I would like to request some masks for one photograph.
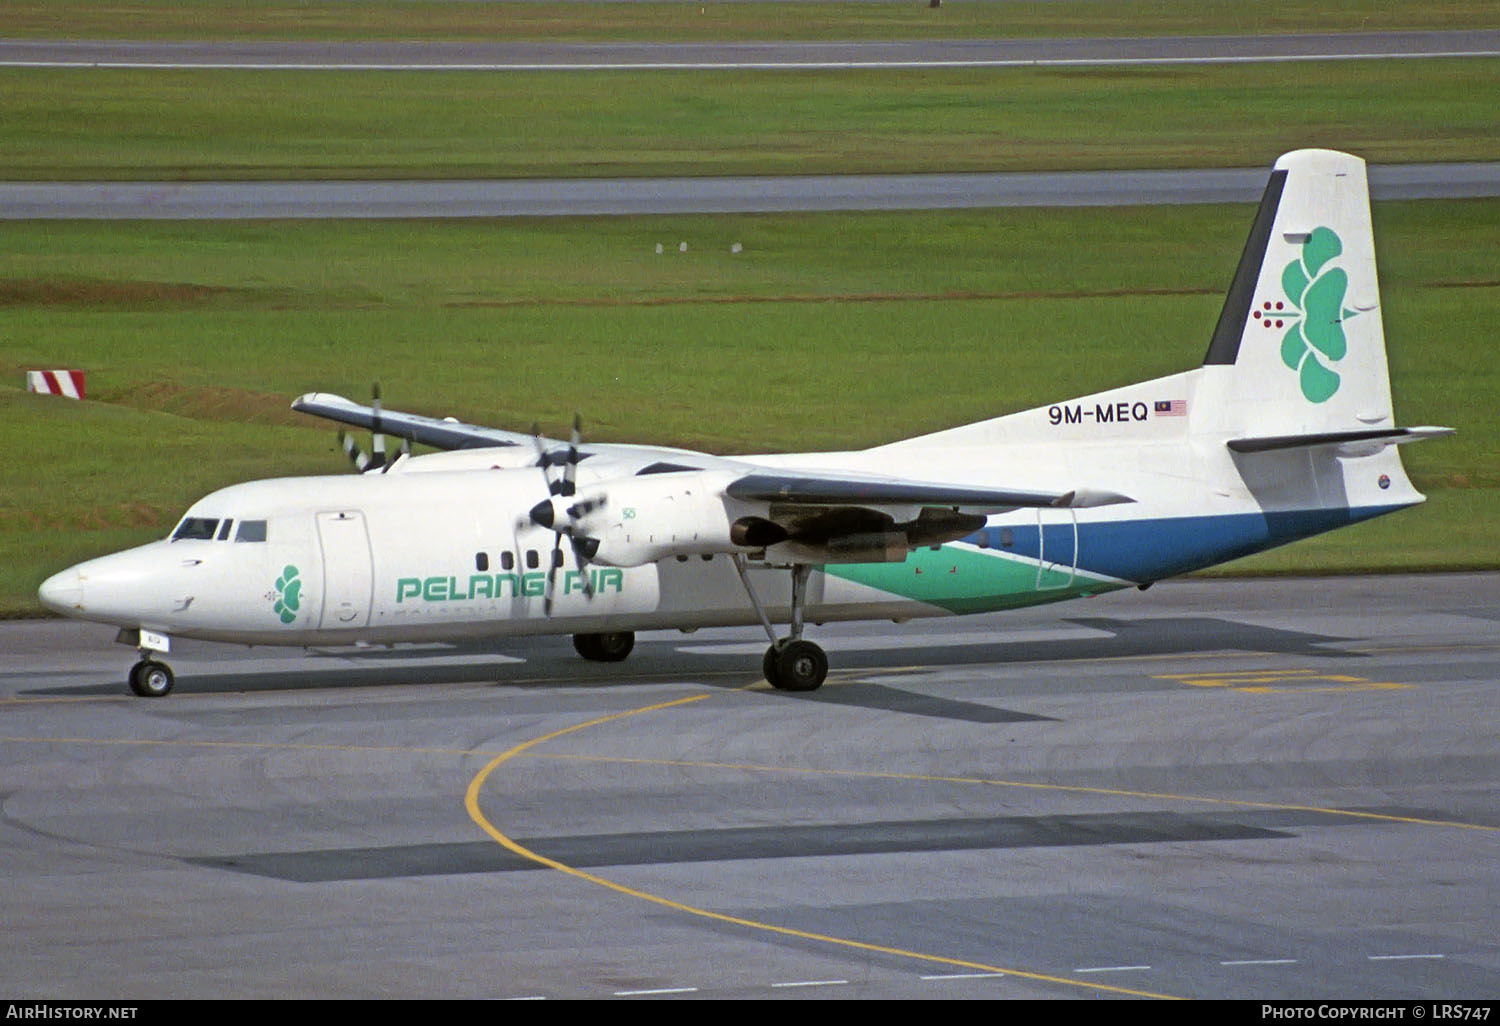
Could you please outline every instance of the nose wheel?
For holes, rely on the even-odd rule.
[[[142,659],[133,666],[129,674],[128,682],[131,690],[137,696],[147,698],[162,697],[170,693],[175,683],[175,678],[170,668],[164,663],[149,659]]]

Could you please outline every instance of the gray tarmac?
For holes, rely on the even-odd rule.
[[[182,41],[0,39],[0,67],[195,68],[395,70],[787,69],[1098,66],[1475,57],[1500,55],[1500,29],[1446,31],[1101,38],[915,40],[876,41],[755,41],[724,43],[666,42],[606,42],[286,41],[282,40]]]
[[[1271,999],[1493,998],[1500,975],[1500,740],[1493,728],[1500,663],[1500,574],[1182,582],[997,616],[812,628],[835,667],[822,691],[800,697],[770,691],[756,672],[764,639],[740,630],[644,634],[628,663],[607,667],[578,661],[565,639],[531,639],[487,646],[313,651],[177,645],[178,691],[162,701],[128,698],[122,678],[134,655],[102,627],[56,621],[0,623],[0,991],[31,998],[296,997],[1077,997],[1147,995]]]
[[[43,219],[238,219],[527,217],[972,208],[1028,206],[1107,206],[1258,201],[1265,186],[1268,168],[1076,172],[545,180],[310,182],[0,183],[0,220]],[[1494,197],[1500,194],[1500,164],[1478,162],[1371,166],[1370,191],[1375,200]]]

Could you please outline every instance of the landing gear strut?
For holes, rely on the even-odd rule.
[[[175,683],[175,678],[170,668],[164,663],[144,657],[133,666],[129,674],[128,682],[131,690],[135,695],[145,698],[162,697],[170,693]]]
[[[795,564],[792,569],[792,613],[789,637],[778,639],[747,576],[744,557],[736,554],[735,564],[748,595],[772,643],[763,657],[762,667],[766,680],[779,690],[806,692],[816,690],[826,679],[828,664],[826,653],[816,643],[802,639],[807,582],[812,568],[807,564]]]

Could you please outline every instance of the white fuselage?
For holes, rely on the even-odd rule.
[[[483,449],[412,458],[389,473],[267,480],[226,487],[193,504],[185,521],[214,525],[211,538],[165,540],[81,564],[49,579],[40,593],[46,605],[67,615],[170,635],[255,644],[376,643],[754,624],[758,619],[729,552],[696,552],[625,567],[591,563],[582,571],[564,538],[550,616],[543,600],[557,536],[529,521],[528,512],[548,491],[548,475],[534,467],[492,466]],[[760,466],[851,470],[973,483],[1000,481],[1047,489],[1081,479],[1137,498],[1135,502],[1090,509],[1021,509],[989,516],[985,530],[938,548],[920,547],[898,564],[824,567],[809,577],[806,620],[897,619],[1030,605],[1142,583],[1328,529],[1328,514],[1358,519],[1421,500],[1406,480],[1395,447],[1353,457],[1330,450],[1290,457],[1234,457],[1214,434],[1191,430],[1190,418],[1132,417],[1128,411],[1157,397],[1184,398],[1207,416],[1216,411],[1196,400],[1208,368],[1073,401],[1083,411],[1127,408],[1121,421],[1072,420],[1048,406],[933,436],[859,452],[751,457]],[[673,495],[672,475],[630,476],[642,461],[626,446],[580,463],[579,495],[608,480],[646,483],[663,497]],[[791,614],[790,577],[773,549],[746,571],[771,620],[785,623]],[[668,514],[642,505],[634,524],[649,529]],[[605,518],[619,528],[626,512],[616,500]],[[245,524],[260,525],[247,540],[237,540]]]

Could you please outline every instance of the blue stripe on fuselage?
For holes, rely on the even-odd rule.
[[[1153,581],[1220,563],[1408,507],[1400,505],[1095,522],[1078,522],[1078,569],[1136,583]],[[989,548],[1035,559],[1044,554],[1038,544],[1037,525],[994,525],[963,540],[978,545],[982,533]],[[1046,561],[1066,566],[1074,563],[1074,524],[1046,524],[1044,537]],[[1011,545],[1003,545],[1002,533],[1009,533]]]

